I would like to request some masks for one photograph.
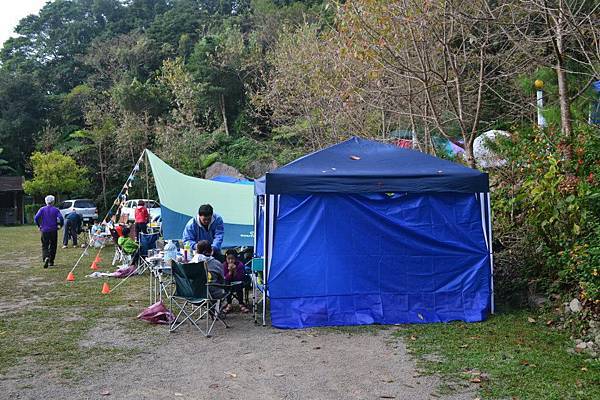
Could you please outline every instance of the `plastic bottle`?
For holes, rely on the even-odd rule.
[[[188,262],[189,261],[190,249],[190,245],[186,243],[184,247],[184,262]]]
[[[167,262],[173,260],[177,261],[176,260],[177,256],[177,247],[173,241],[168,241],[164,248],[164,261]]]

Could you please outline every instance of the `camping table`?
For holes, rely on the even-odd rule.
[[[161,300],[162,302],[163,294],[169,298],[170,294],[167,288],[170,283],[169,279],[165,280],[165,275],[170,275],[171,268],[164,262],[162,253],[159,253],[150,257],[146,258],[146,261],[150,263],[150,299],[150,303],[153,304]]]

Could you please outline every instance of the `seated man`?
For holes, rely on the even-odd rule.
[[[196,245],[196,253],[191,260],[191,263],[201,263],[206,262],[209,275],[207,278],[209,283],[224,283],[224,273],[222,263],[211,256],[212,250],[210,243],[206,240],[201,240]],[[212,287],[210,289],[211,296],[215,299],[219,299],[225,296],[225,292],[222,288]]]
[[[124,253],[132,256],[132,265],[137,263],[139,259],[139,244],[130,238],[129,237],[130,229],[125,225],[122,229],[122,236],[119,237],[117,244],[122,248]]]
[[[199,207],[198,216],[189,220],[184,229],[183,234],[183,243],[189,245],[191,249],[195,248],[198,241],[207,240],[212,248],[210,255],[222,261],[221,247],[223,240],[224,230],[224,226],[222,217],[214,213],[211,205],[206,204]]]

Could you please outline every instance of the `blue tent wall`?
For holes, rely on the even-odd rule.
[[[264,245],[255,250],[264,258],[268,296],[271,300],[271,321],[274,326],[290,328],[326,325],[346,325],[376,323],[420,323],[455,320],[480,321],[493,311],[493,252],[488,177],[485,173],[422,153],[356,137],[302,157],[255,180],[255,196],[264,198],[264,215],[254,215],[260,225],[254,229]]]
[[[483,320],[489,311],[491,294],[490,257],[484,233],[480,203],[475,194],[455,193],[423,194],[320,194],[280,195],[268,278],[272,325],[283,328],[299,328],[308,326],[439,322],[462,320],[471,322]]]

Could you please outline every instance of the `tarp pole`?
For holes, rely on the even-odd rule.
[[[115,200],[113,201],[111,206],[102,220],[102,221],[106,221],[106,219],[111,212],[113,208],[116,204],[119,199],[119,208],[122,204],[120,200],[124,190],[128,187],[128,184],[133,177],[136,171],[139,171],[139,165],[143,158],[146,153],[146,149],[144,149],[141,154],[129,175],[125,184],[121,189]],[[80,262],[83,257],[86,253],[89,246],[89,240],[88,243],[84,249],[81,255],[71,270],[72,273],[76,268]]]
[[[494,261],[492,243],[492,226],[491,205],[490,194],[489,191],[486,195],[487,202],[488,224],[489,250],[490,258],[490,274],[491,282],[490,286],[491,294],[491,313],[494,314],[495,312],[494,289]]]

